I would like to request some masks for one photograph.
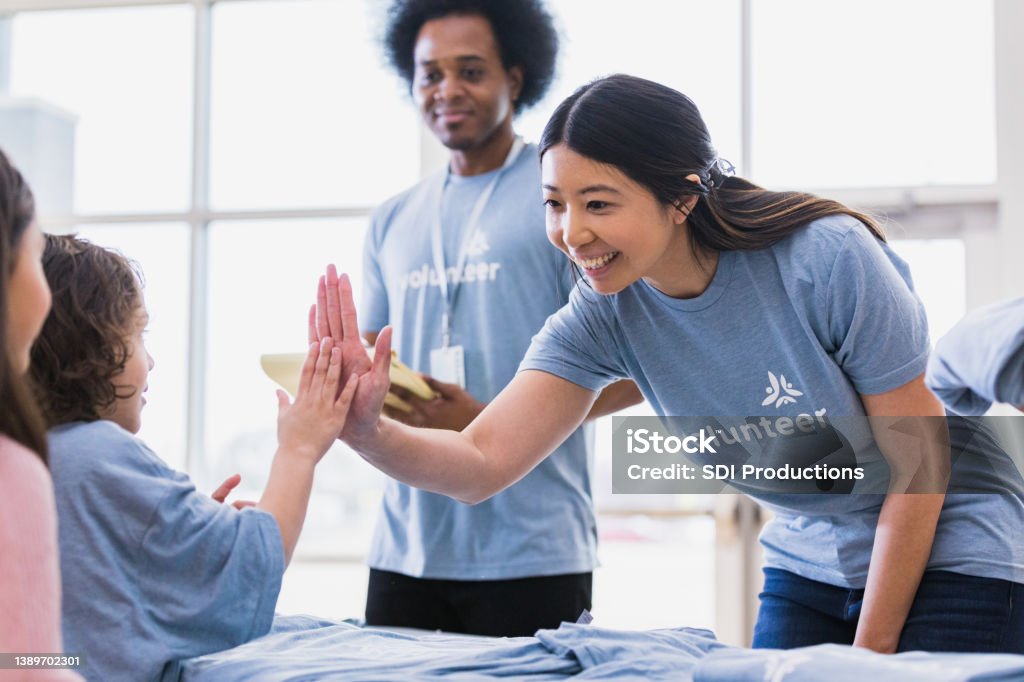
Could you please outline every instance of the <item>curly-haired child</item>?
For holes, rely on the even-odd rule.
[[[326,343],[310,346],[294,404],[279,390],[278,447],[263,497],[249,508],[221,504],[226,488],[214,499],[198,492],[186,475],[170,468],[135,435],[140,427],[148,374],[154,366],[143,341],[148,318],[138,271],[124,256],[73,236],[48,236],[42,263],[53,295],[53,309],[32,352],[32,371],[49,431],[51,464],[57,500],[64,594],[63,629],[67,650],[85,654],[88,678],[152,680],[173,669],[177,660],[228,648],[265,634],[271,625],[282,576],[302,528],[315,468],[343,426],[358,380],[352,376],[342,390],[339,353]]]

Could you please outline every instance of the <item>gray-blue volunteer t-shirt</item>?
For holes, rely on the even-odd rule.
[[[278,524],[271,514],[258,509],[237,510],[197,491],[185,474],[170,469],[143,442],[110,421],[62,424],[49,432],[50,464],[58,510],[62,587],[62,629],[65,649],[85,656],[84,675],[91,680],[138,680],[177,679],[174,661],[231,648],[269,632],[284,570],[284,553]]]
[[[566,303],[572,280],[568,261],[547,241],[545,230],[537,146],[528,145],[507,170],[462,177],[441,172],[384,204],[374,213],[365,248],[360,318],[361,328],[375,332],[389,324],[395,327],[393,343],[401,359],[415,370],[430,374],[430,351],[442,346],[442,316],[445,309],[431,247],[431,231],[441,202],[444,254],[449,287],[458,286],[452,322],[452,344],[465,347],[466,389],[478,400],[489,403],[513,377],[531,339],[549,316]],[[581,428],[519,483],[475,507],[389,480],[368,561],[371,567],[417,577],[465,580],[492,580],[593,571],[596,564],[596,526],[593,512],[587,434]],[[457,259],[476,200],[498,173],[500,177],[468,246],[466,265],[456,272]]]
[[[601,296],[581,283],[563,309],[550,318],[533,343],[519,370],[543,370],[594,391],[617,379],[632,378],[658,415],[833,417],[865,415],[859,394],[878,394],[898,388],[924,372],[929,348],[926,319],[905,263],[854,218],[839,215],[819,220],[762,251],[722,251],[713,279],[703,294],[691,299],[672,299],[641,280],[615,295]],[[771,495],[754,495],[777,515],[761,532],[766,564],[814,580],[851,588],[864,588],[882,495]],[[1024,582],[1024,554],[1021,543],[1024,508],[1019,497],[993,494],[949,496],[944,507],[929,566],[969,574]],[[859,443],[858,453],[871,444]]]
[[[995,401],[1024,407],[1024,297],[986,306],[970,313],[938,342],[928,367],[927,385],[954,412],[965,415],[983,415]]]

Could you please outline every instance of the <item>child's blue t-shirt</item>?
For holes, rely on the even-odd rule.
[[[702,295],[687,299],[670,298],[641,279],[615,295],[601,296],[582,283],[536,336],[519,370],[543,370],[594,391],[620,378],[632,378],[657,414],[669,416],[863,416],[862,394],[879,394],[901,387],[924,372],[929,350],[926,318],[905,263],[854,217],[836,216],[819,220],[764,250],[721,252],[713,279]],[[760,535],[767,564],[821,582],[852,588],[864,587],[883,495],[764,495],[753,495],[776,514]],[[1024,557],[1017,541],[1024,517],[1021,499],[1003,495],[976,495],[947,501],[929,565],[975,575],[1024,581]],[[873,446],[867,430],[855,451]]]
[[[284,569],[284,553],[278,524],[270,513],[254,509],[237,510],[198,492],[186,475],[168,468],[143,442],[110,421],[60,425],[49,432],[50,463],[58,510],[63,602],[62,608],[64,649],[85,656],[85,677],[98,680],[156,680],[174,667],[174,661],[230,648],[267,633],[270,629]]]
[[[1024,405],[1024,296],[984,307],[969,314],[937,342],[935,351],[929,363],[927,375],[927,385],[952,411],[964,415],[983,415],[995,401],[1019,406]]]

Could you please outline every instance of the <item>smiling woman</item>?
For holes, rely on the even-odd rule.
[[[709,283],[717,262],[717,252],[705,250],[698,252],[690,250],[687,231],[680,229],[693,207],[696,195],[677,206],[660,204],[646,187],[636,182],[616,167],[595,161],[574,151],[562,143],[547,149],[543,170],[548,235],[551,242],[583,270],[590,285],[601,294],[616,293],[643,276],[661,291],[671,296],[688,297],[699,295]],[[691,182],[697,182],[697,175],[690,174]]]
[[[929,347],[926,319],[905,263],[892,251],[873,220],[838,203],[799,192],[772,192],[726,173],[694,104],[680,93],[651,81],[619,75],[586,84],[559,106],[542,135],[541,151],[550,240],[583,267],[597,299],[576,288],[566,306],[546,320],[509,385],[461,432],[416,429],[379,417],[388,382],[385,366],[371,366],[360,343],[348,282],[342,277],[336,292],[340,302],[322,313],[331,320],[311,330],[314,336],[340,338],[346,371],[363,374],[343,438],[375,466],[404,483],[471,503],[488,499],[528,474],[584,420],[599,391],[618,379],[633,379],[658,415],[839,416],[941,417],[943,409],[922,382]],[[883,652],[902,650],[1022,651],[1024,576],[1023,500],[1009,496],[961,495],[946,502],[937,484],[920,495],[816,495],[751,493],[775,515],[762,534],[767,581],[755,630],[755,647],[788,648],[828,642],[852,644]],[[908,472],[903,453],[885,434],[865,430],[857,447],[887,460],[897,481],[907,474],[932,480],[950,450],[931,440],[920,453],[920,468]],[[978,605],[989,613],[965,634],[962,595],[982,589],[1003,596]],[[377,335],[376,358],[390,349],[390,329]],[[774,388],[789,400],[765,400],[765,375]],[[982,543],[985,562],[975,561]]]
[[[602,282],[620,250],[616,245],[628,242],[630,249],[623,259],[621,288],[641,275],[662,292],[675,297],[697,296],[708,284],[720,251],[766,248],[823,216],[851,215],[883,242],[885,238],[874,218],[836,202],[799,192],[769,192],[745,179],[732,176],[732,165],[719,157],[695,102],[681,93],[642,79],[619,75],[581,87],[557,107],[545,129],[540,145],[543,156],[549,239],[576,262],[587,261],[588,279],[614,293],[616,281]],[[674,110],[672,119],[654,121],[654,112]],[[646,113],[639,126],[635,117],[637,111]],[[611,242],[601,243],[604,234]]]

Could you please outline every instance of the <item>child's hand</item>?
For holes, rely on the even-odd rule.
[[[317,344],[311,344],[303,366],[297,395],[294,404],[290,402],[286,392],[277,390],[279,405],[278,428],[278,442],[281,450],[307,459],[314,464],[320,460],[343,429],[352,399],[359,381],[354,372],[338,394],[342,367],[342,351],[334,346],[331,337],[325,337]]]
[[[239,485],[241,478],[240,474],[234,474],[224,481],[211,495],[212,499],[223,504],[232,490]],[[230,504],[235,508],[239,510],[248,507],[252,507],[256,506],[256,502],[247,500],[235,500]]]

